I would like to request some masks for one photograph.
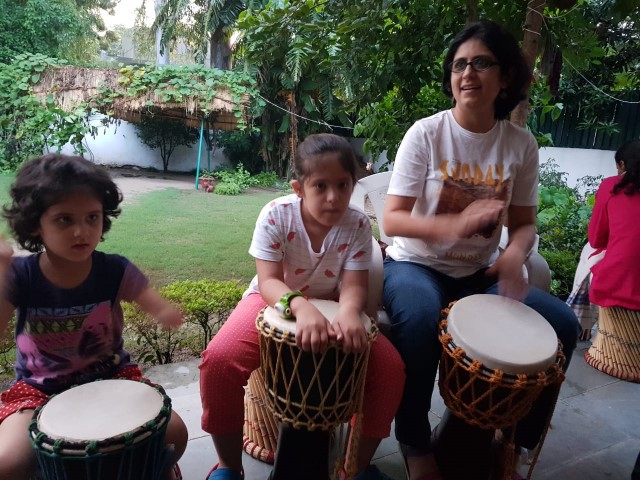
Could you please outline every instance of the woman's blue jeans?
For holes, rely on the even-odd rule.
[[[428,267],[409,262],[397,261],[387,258],[384,265],[384,281],[383,304],[390,318],[392,326],[389,338],[400,353],[406,365],[406,380],[403,397],[396,416],[395,427],[396,437],[410,456],[431,452],[431,428],[428,417],[435,380],[441,353],[438,331],[441,310],[452,301],[477,293],[498,294],[496,281],[484,275],[484,269],[468,277],[452,278]],[[573,311],[562,300],[531,286],[523,302],[541,314],[555,330],[562,345],[566,358],[565,371],[568,366],[580,332],[580,325]],[[554,406],[554,391],[544,390],[534,405],[531,411],[518,425],[515,439],[517,445],[529,448],[536,446]]]

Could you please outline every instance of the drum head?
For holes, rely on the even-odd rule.
[[[483,363],[487,368],[498,369],[511,374],[535,374],[548,369],[555,361],[558,346],[556,333],[548,322],[536,311],[520,302],[499,295],[477,294],[460,299],[452,307],[447,318],[448,330],[455,344],[465,350],[468,356]]]
[[[149,421],[154,420],[163,406],[163,397],[156,389],[144,383],[122,379],[97,381],[74,387],[51,398],[42,409],[38,417],[38,429],[51,438],[70,441],[105,440],[132,431]]]
[[[275,309],[271,307],[266,307],[264,314],[264,320],[271,326],[276,328],[282,332],[289,332],[295,336],[296,331],[296,323],[295,319],[289,320],[283,319]],[[328,321],[332,323],[339,310],[339,303],[331,300],[310,299],[309,302],[313,304],[328,320]],[[371,320],[363,311],[361,314],[361,319],[367,332],[371,332]]]

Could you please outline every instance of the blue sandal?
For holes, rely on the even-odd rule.
[[[223,467],[219,467],[219,463],[212,468],[207,477],[207,480],[244,480],[244,476],[243,472],[239,472],[235,470],[229,468]]]

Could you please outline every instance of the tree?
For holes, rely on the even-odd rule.
[[[0,9],[3,13],[0,17],[0,62],[7,63],[18,54],[23,53],[41,54],[76,62],[92,60],[98,54],[98,50],[107,33],[106,27],[100,16],[102,10],[110,11],[120,0],[0,0]],[[110,32],[107,41],[112,36]]]
[[[187,146],[189,149],[199,138],[197,129],[186,126],[182,121],[178,120],[163,118],[156,118],[145,116],[140,124],[136,124],[136,134],[144,144],[153,149],[159,148],[161,157],[163,162],[163,171],[167,173],[170,158],[174,150],[177,146]]]
[[[166,48],[170,41],[178,33],[189,43],[194,46],[196,62],[204,64],[208,50],[210,53],[210,68],[229,69],[231,65],[231,48],[229,43],[233,29],[240,13],[248,6],[267,3],[259,0],[166,0],[165,4],[161,7],[152,26],[153,31],[161,31],[161,45]]]

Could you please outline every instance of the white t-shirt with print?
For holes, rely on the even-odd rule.
[[[418,121],[407,131],[398,150],[387,194],[417,198],[411,215],[417,217],[460,212],[476,199],[501,199],[506,205],[537,206],[538,162],[538,146],[532,134],[506,120],[500,121],[487,133],[478,134],[463,129],[456,121],[450,109]],[[398,261],[409,261],[429,266],[443,273],[456,278],[470,275],[495,261],[502,227],[506,214],[506,207],[497,227],[469,238],[446,241],[426,241],[418,238],[394,237],[393,245],[387,248],[387,255]]]
[[[284,281],[291,290],[300,290],[308,297],[334,300],[338,300],[340,284],[343,270],[368,270],[371,257],[371,240],[372,232],[369,220],[365,213],[356,208],[349,206],[339,223],[330,230],[325,239],[319,252],[314,252],[302,220],[301,211],[301,200],[295,193],[277,199],[264,206],[257,220],[249,253],[257,259],[276,262],[283,262]],[[259,292],[258,280],[256,275],[245,293]]]

